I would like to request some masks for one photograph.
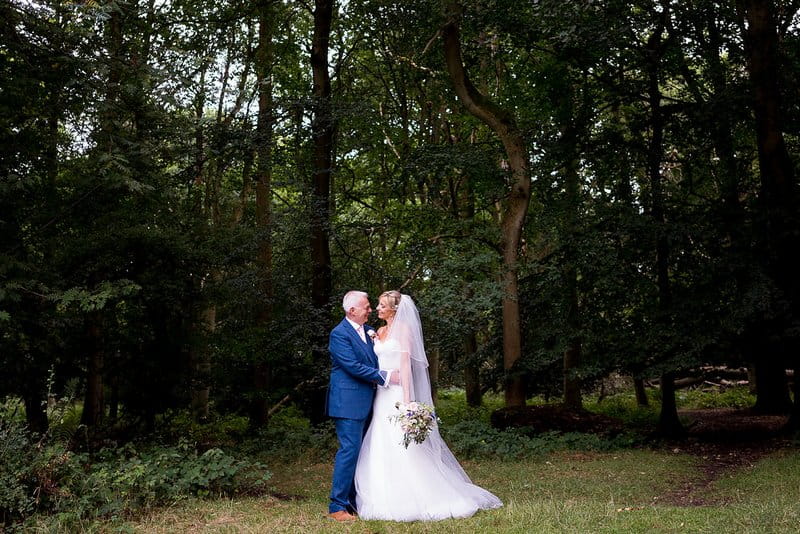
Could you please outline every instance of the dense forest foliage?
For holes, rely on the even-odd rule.
[[[700,365],[751,367],[756,378],[758,411],[786,413],[793,407],[786,370],[800,368],[798,157],[800,153],[800,33],[797,1],[559,0],[390,1],[276,0],[205,2],[194,0],[31,1],[1,0],[0,11],[0,395],[22,399],[29,428],[46,430],[48,398],[73,397],[82,401],[82,424],[99,432],[117,425],[147,433],[167,411],[190,410],[199,421],[215,413],[247,414],[253,428],[264,427],[277,406],[294,403],[314,421],[322,420],[329,329],[340,319],[344,291],[399,289],[414,296],[422,313],[434,381],[464,387],[473,406],[487,390],[503,391],[509,407],[540,393],[579,410],[583,392],[613,372],[660,384],[662,432],[680,433],[673,381]]]

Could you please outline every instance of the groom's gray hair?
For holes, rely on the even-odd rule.
[[[357,307],[360,299],[363,298],[367,298],[368,294],[362,291],[353,290],[348,292],[344,295],[342,306],[345,312],[347,313],[351,307]]]

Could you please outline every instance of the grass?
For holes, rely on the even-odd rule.
[[[582,532],[682,532],[736,533],[747,532],[796,532],[800,519],[800,451],[785,451],[763,459],[753,467],[727,475],[712,485],[705,496],[712,505],[701,507],[679,507],[661,504],[659,498],[672,488],[696,476],[698,458],[686,454],[652,450],[629,450],[613,453],[558,453],[536,460],[463,462],[475,482],[495,492],[506,503],[502,509],[479,513],[471,518],[428,523],[403,524],[377,521],[362,521],[348,525],[336,524],[325,518],[332,462],[330,458],[306,458],[290,464],[275,465],[274,488],[284,496],[210,500],[189,500],[135,519],[88,523],[77,528],[74,524],[62,531],[172,533],[181,532],[238,533],[282,532],[425,533],[473,532]],[[38,532],[59,531],[52,522]]]
[[[669,504],[668,493],[702,478],[701,459],[682,450],[635,448],[607,452],[563,451],[531,455],[517,459],[499,458],[461,459],[473,481],[498,495],[505,502],[502,509],[478,513],[473,518],[427,523],[405,524],[375,521],[359,521],[353,524],[337,524],[325,519],[334,451],[329,438],[309,436],[281,449],[261,440],[259,457],[272,471],[272,496],[183,500],[167,507],[127,517],[60,523],[58,516],[42,517],[26,526],[28,532],[243,533],[281,532],[424,533],[477,532],[530,533],[687,533],[797,532],[800,521],[800,450],[785,449],[764,457],[754,465],[724,472],[712,484],[698,484],[695,490],[706,506],[685,507]],[[462,390],[441,390],[438,412],[446,426],[467,420],[487,421],[491,411],[503,403],[499,396],[488,395],[480,408],[466,408]],[[637,408],[630,394],[606,398],[600,403],[587,398],[587,408],[622,418],[627,424],[646,424],[657,412],[657,407]],[[684,407],[716,405],[722,400],[693,393],[681,400]],[[748,397],[741,392],[731,392],[725,402],[737,404]]]

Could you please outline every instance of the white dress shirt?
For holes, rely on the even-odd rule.
[[[356,331],[363,342],[367,343],[365,330],[363,326],[353,321],[348,317],[344,317],[348,322]],[[380,373],[384,380],[382,387],[389,387],[390,383],[391,374],[393,370],[385,370],[379,369],[379,373]]]

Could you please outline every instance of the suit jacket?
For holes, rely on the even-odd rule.
[[[347,320],[343,319],[330,333],[329,342],[329,351],[332,363],[326,406],[326,413],[332,417],[354,419],[365,419],[370,413],[377,383],[383,384],[384,379],[378,368],[378,361],[373,349],[372,339],[366,335],[366,344]],[[365,332],[370,327],[364,325]]]

